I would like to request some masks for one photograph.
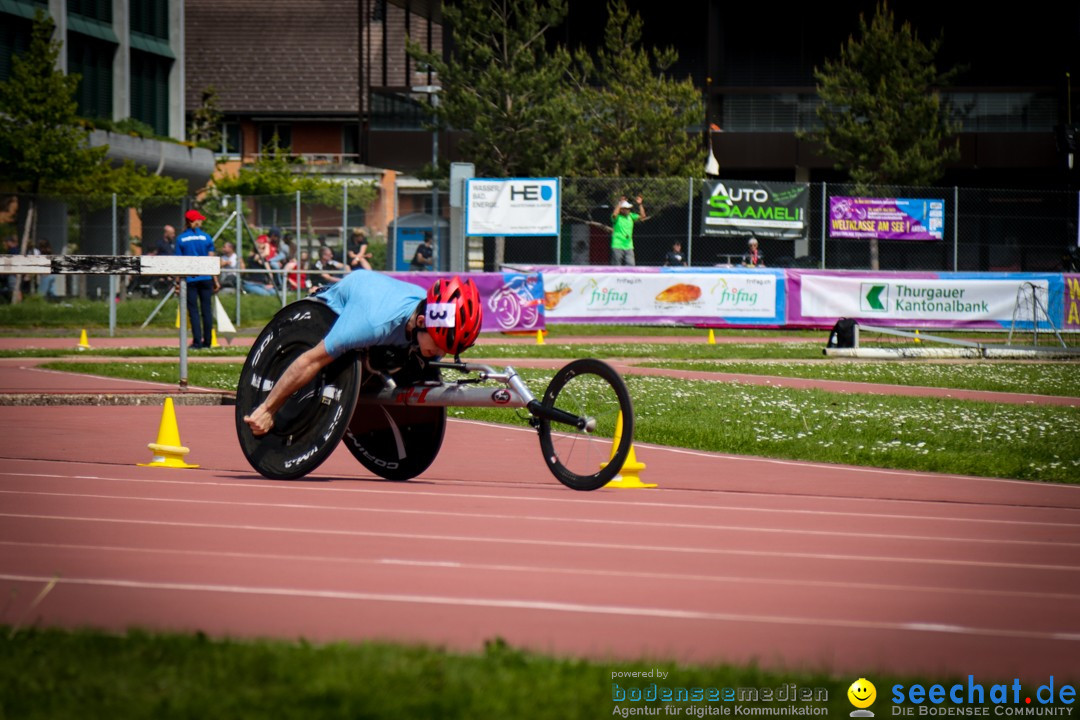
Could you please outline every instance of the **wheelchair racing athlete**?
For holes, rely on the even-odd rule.
[[[357,270],[317,295],[340,317],[320,343],[297,357],[277,381],[266,399],[244,419],[256,437],[272,430],[274,415],[291,395],[311,382],[322,369],[346,352],[384,346],[417,350],[423,358],[434,359],[446,354],[455,356],[474,344],[481,330],[482,312],[480,295],[472,280],[457,278],[437,280],[426,293],[417,286],[373,271]]]

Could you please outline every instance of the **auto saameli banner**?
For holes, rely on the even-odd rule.
[[[723,181],[705,181],[701,231],[703,235],[791,239],[806,239],[808,230],[809,184],[793,183],[721,180]]]

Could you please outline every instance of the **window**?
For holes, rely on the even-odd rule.
[[[169,134],[169,74],[173,60],[160,56],[131,49],[131,116],[152,126],[156,133],[163,136]]]
[[[225,155],[240,155],[242,151],[242,131],[239,123],[233,122],[224,122],[221,131],[222,145],[218,154]]]
[[[275,135],[277,136],[278,147],[282,149],[290,149],[292,144],[291,137],[291,125],[284,123],[262,123],[259,129],[259,136],[260,152],[263,152],[265,148],[271,144]]]
[[[79,74],[81,78],[76,93],[79,114],[83,117],[113,119],[113,59],[116,49],[115,45],[77,33],[69,33],[67,45],[68,61],[68,74]]]
[[[68,13],[78,15],[96,20],[106,24],[112,24],[112,0],[67,0],[67,7]]]
[[[354,123],[347,123],[342,126],[342,146],[343,162],[348,162],[350,161],[359,162],[359,149],[360,145],[359,130],[359,125]]]
[[[29,46],[32,25],[31,21],[9,15],[3,15],[0,25],[0,81],[5,81],[10,77],[11,69],[11,60],[14,55],[25,52]]]
[[[165,40],[169,40],[169,30],[168,21],[169,5],[168,0],[131,0],[130,7],[130,27],[132,31],[148,36]]]

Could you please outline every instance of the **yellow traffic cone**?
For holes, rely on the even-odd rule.
[[[922,342],[919,336],[919,330],[915,329],[914,333],[916,337],[914,339],[914,343],[918,344]]]
[[[210,348],[220,348],[217,337],[216,330],[217,329],[211,328],[211,335]]]
[[[618,488],[650,488],[657,487],[657,484],[651,484],[642,482],[639,475],[647,466],[637,460],[632,443],[627,457],[620,471],[605,487]],[[623,419],[621,411],[616,422],[615,436],[613,440],[612,453],[612,459],[622,439],[623,427]]]
[[[172,398],[166,398],[163,411],[156,443],[147,444],[154,454],[151,462],[137,465],[147,467],[195,468],[200,466],[186,463],[183,458],[190,452],[189,448],[181,446],[174,406]]]
[[[545,345],[544,335],[542,330],[538,329],[536,335],[536,345]]]
[[[715,333],[714,335],[714,330],[710,328],[707,341],[707,344],[714,345],[716,344]]]
[[[77,350],[82,351],[92,349],[88,342],[88,338],[86,330],[82,329],[79,342],[77,346]]]

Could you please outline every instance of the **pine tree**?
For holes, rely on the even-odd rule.
[[[608,17],[603,46],[593,59],[583,50],[577,51],[578,75],[574,96],[581,106],[581,112],[575,115],[573,171],[577,175],[603,177],[684,177],[698,173],[703,154],[700,137],[690,131],[704,122],[704,110],[700,92],[689,78],[677,80],[666,74],[679,57],[673,48],[647,50],[641,47],[643,23],[640,15],[630,13],[624,0],[611,0],[608,4]]]
[[[942,176],[946,163],[959,158],[958,141],[951,137],[959,130],[959,124],[950,121],[936,89],[945,85],[955,72],[938,73],[934,60],[942,42],[941,37],[927,45],[920,40],[909,22],[897,29],[894,15],[886,2],[881,2],[870,24],[860,14],[858,37],[850,36],[838,59],[826,61],[823,68],[814,70],[821,104],[817,111],[824,128],[814,136],[823,142],[829,154],[836,160],[838,169],[846,170],[860,188],[878,184],[923,185],[932,183]]]
[[[461,153],[475,163],[478,174],[497,177],[558,175],[564,171],[567,120],[574,107],[568,101],[566,77],[572,59],[563,48],[548,49],[545,34],[567,16],[566,0],[462,0],[444,5],[444,19],[454,33],[454,55],[447,61],[410,43],[410,56],[434,69],[442,89],[436,110],[438,121],[464,133]]]

